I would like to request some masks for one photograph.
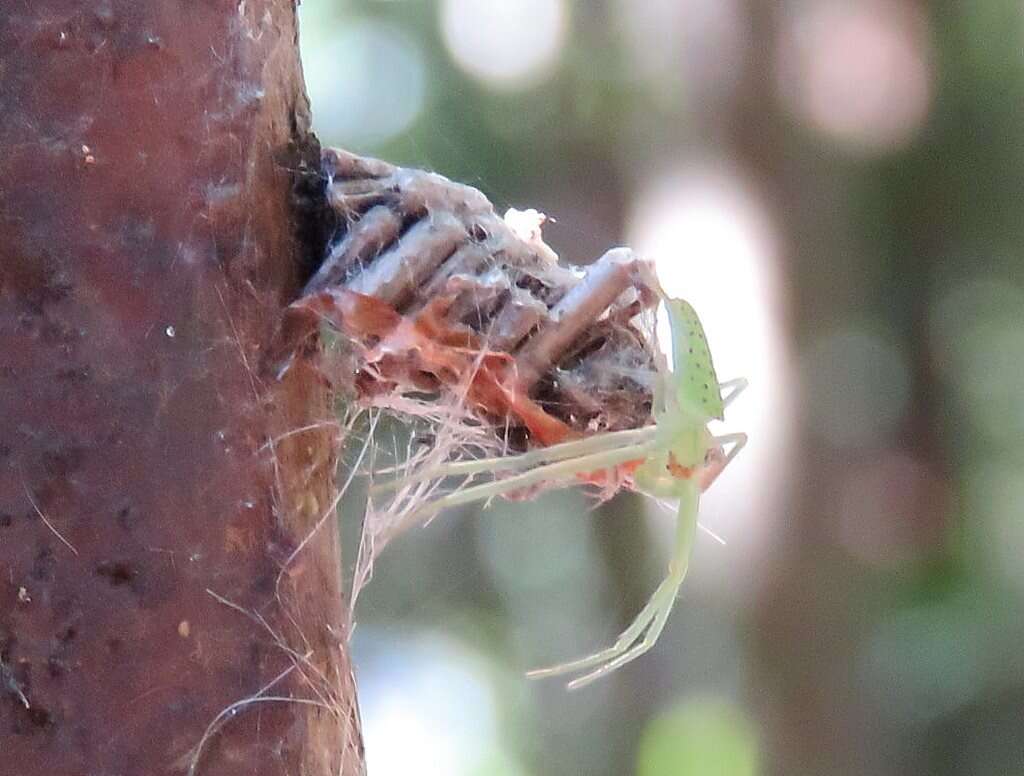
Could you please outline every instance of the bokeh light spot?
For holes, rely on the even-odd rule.
[[[714,774],[718,776],[755,776],[759,771],[759,745],[756,730],[741,708],[724,699],[708,698],[694,698],[686,701],[655,718],[644,732],[639,748],[637,772],[639,776],[676,776],[680,774]]]
[[[943,293],[932,309],[931,325],[936,365],[959,400],[962,410],[975,428],[991,441],[1016,442],[1019,449],[1024,427],[1024,370],[1024,292],[1018,285],[994,278],[978,277],[955,285]]]
[[[780,92],[795,114],[809,125],[849,146],[878,151],[901,147],[912,139],[925,120],[932,97],[932,61],[926,20],[908,4],[887,0],[856,2],[833,0],[824,2],[796,4],[795,9],[785,18],[778,46],[778,76]]]
[[[737,0],[649,0],[639,3],[634,0],[617,0],[616,11],[635,70],[644,81],[647,88],[662,104],[671,105],[682,98],[688,105],[705,111],[728,95],[738,84],[743,62],[743,50],[748,41],[743,20],[743,10]]]
[[[520,503],[496,502],[480,516],[484,522],[479,531],[482,557],[502,588],[518,588],[533,597],[539,592],[547,592],[565,585],[568,580],[594,570],[594,551],[590,544],[590,507],[580,493],[570,491],[544,494],[538,498],[539,508],[526,508]],[[592,578],[591,586],[598,581]]]
[[[379,634],[371,627],[357,629],[353,650],[360,667],[360,705],[368,771],[376,776],[402,776],[413,773],[429,776],[467,776],[478,772],[482,762],[501,749],[496,716],[496,697],[481,657],[450,637],[427,633],[395,638],[393,633]]]
[[[948,485],[924,463],[899,450],[879,453],[874,451],[867,461],[848,465],[842,482],[839,503],[838,537],[842,546],[861,561],[880,568],[892,568],[914,560],[939,547],[946,534],[948,498]]]
[[[890,617],[879,622],[870,638],[866,640],[858,660],[860,683],[872,697],[881,715],[902,725],[922,726],[942,718],[971,701],[983,686],[985,655],[983,640],[984,626],[977,620],[978,612],[973,606],[965,607],[966,602],[954,602],[947,604],[915,607],[892,613]]]
[[[1021,517],[1024,500],[1024,476],[1019,460],[990,460],[976,464],[968,473],[965,488],[965,513],[970,516],[970,529],[978,541],[972,552],[986,569],[991,569],[1002,584],[1015,591],[1018,596],[1024,597],[1024,567],[1021,563],[1021,549],[1024,545],[1024,521]]]
[[[465,72],[493,88],[506,89],[525,89],[542,82],[554,69],[564,44],[568,30],[568,8],[564,0],[444,0],[441,9],[441,25],[444,42],[454,60]]]
[[[419,46],[400,30],[378,21],[352,21],[338,28],[338,34],[332,39],[312,48],[306,58],[304,70],[317,130],[330,144],[360,149],[382,144],[408,129],[423,109],[426,91],[425,65]]]
[[[822,440],[836,448],[861,448],[881,443],[895,434],[897,425],[904,416],[910,397],[910,372],[905,354],[890,338],[876,333],[868,327],[860,328],[851,326],[831,331],[819,336],[803,357],[804,386],[806,391],[805,414],[813,432]]]

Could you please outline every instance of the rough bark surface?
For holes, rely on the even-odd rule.
[[[314,372],[300,365],[279,382],[260,370],[279,313],[305,281],[293,187],[296,175],[319,164],[298,59],[295,10],[289,0],[185,3],[167,0],[35,0],[7,3],[0,16],[0,518],[0,774],[211,774],[357,774],[361,758],[340,588],[337,536],[331,519],[306,541],[330,506],[335,435],[321,430],[279,436],[329,416],[328,398]]]

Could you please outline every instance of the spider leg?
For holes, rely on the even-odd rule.
[[[733,433],[712,438],[713,447],[711,449],[714,453],[710,462],[703,467],[700,473],[701,490],[707,490],[744,447],[749,439],[745,433]],[[723,454],[724,447],[730,445],[729,451]]]
[[[584,671],[607,664],[631,652],[642,636],[646,641],[646,633],[661,614],[661,609],[664,605],[664,590],[669,580],[665,579],[659,586],[643,608],[628,627],[620,634],[613,645],[586,657],[544,668],[531,670],[526,675],[530,678],[536,679]],[[673,596],[668,599],[668,608],[671,608]]]
[[[657,641],[671,612],[678,589],[678,585],[657,591],[658,603],[653,620],[640,641],[626,651],[595,669],[568,683],[566,688],[573,690],[583,687],[612,672],[647,652]],[[662,596],[668,599],[662,601]]]
[[[517,455],[450,462],[404,477],[398,477],[388,482],[373,486],[371,491],[376,493],[396,489],[416,481],[451,476],[471,476],[479,473],[529,469],[534,466],[569,459],[576,459],[595,453],[624,448],[652,440],[656,434],[656,426],[649,426],[639,429],[604,433],[582,439],[527,451]],[[401,466],[377,472],[387,474],[401,472]]]
[[[687,573],[696,528],[700,488],[695,479],[681,481],[678,493],[680,502],[677,518],[677,534],[675,550],[669,568],[669,573],[631,624],[620,636],[614,645],[593,655],[547,668],[529,672],[528,677],[539,678],[583,671],[588,672],[567,684],[570,689],[579,688],[615,670],[648,651],[656,642],[662,631],[673,606],[676,595]]]
[[[728,394],[723,396],[723,406],[728,407],[749,385],[747,378],[737,378],[726,381],[719,384],[719,388],[720,392],[730,391]]]
[[[645,442],[539,466],[530,470],[506,478],[461,489],[429,502],[411,513],[407,518],[420,520],[430,517],[447,508],[479,500],[487,499],[544,482],[572,479],[578,474],[599,470],[603,468],[628,461],[645,458],[655,447],[655,442]]]

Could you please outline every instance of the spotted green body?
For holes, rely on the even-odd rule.
[[[721,419],[724,415],[724,402],[703,327],[692,305],[686,300],[667,298],[663,299],[669,319],[673,362],[672,368],[660,371],[654,410],[659,445],[656,452],[647,458],[635,474],[635,481],[638,489],[652,496],[667,498],[680,498],[690,485],[685,473],[703,465],[714,440],[705,426],[711,419]]]
[[[673,366],[669,381],[675,393],[676,410],[703,424],[712,419],[722,420],[724,416],[724,405],[717,377],[703,327],[693,307],[686,300],[666,298],[664,302],[669,318],[672,342]]]

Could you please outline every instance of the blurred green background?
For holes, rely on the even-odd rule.
[[[522,672],[604,647],[630,621],[664,573],[673,516],[629,494],[597,509],[579,492],[449,514],[389,547],[359,603],[354,645],[370,774],[507,775],[1024,774],[1024,521],[1024,211],[1024,6],[1019,1],[911,2],[904,0],[444,0],[440,2],[304,0],[301,7],[304,60],[317,131],[325,143],[436,171],[482,189],[498,207],[536,207],[558,220],[544,234],[566,261],[585,264],[616,244],[629,244],[655,260],[670,292],[691,299],[704,319],[720,377],[748,376],[753,387],[731,408],[724,428],[748,431],[752,443],[706,497],[701,521],[726,544],[700,534],[692,570],[664,634],[654,650],[597,685],[569,694],[558,681],[530,682]]]

